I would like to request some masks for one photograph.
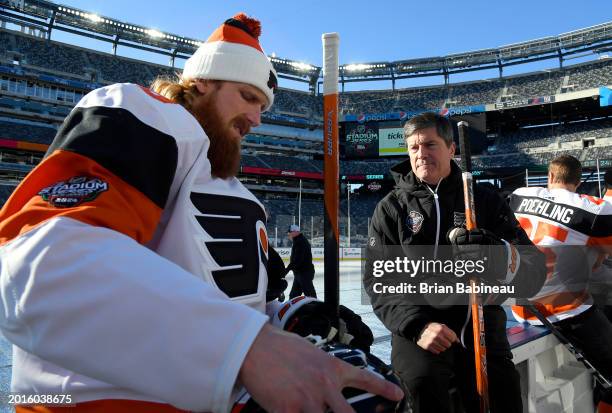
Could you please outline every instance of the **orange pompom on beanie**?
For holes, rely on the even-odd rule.
[[[258,20],[248,17],[242,12],[225,21],[211,35],[186,62],[183,71],[183,78],[225,80],[246,83],[256,87],[262,91],[268,99],[267,110],[272,106],[274,98],[274,91],[278,84],[276,71],[262,49],[258,39],[261,33],[261,25]]]

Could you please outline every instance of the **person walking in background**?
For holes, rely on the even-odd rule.
[[[312,258],[311,245],[304,235],[300,231],[299,225],[291,225],[288,230],[288,237],[293,242],[291,253],[290,262],[286,269],[286,272],[293,271],[294,275],[294,281],[289,296],[290,299],[298,296],[302,294],[316,298],[316,292],[313,285],[314,273],[315,273]]]

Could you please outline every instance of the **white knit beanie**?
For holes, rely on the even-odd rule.
[[[183,74],[183,78],[200,79],[209,79],[231,81],[246,83],[258,88],[266,95],[268,102],[264,110],[268,110],[272,106],[274,98],[274,90],[277,86],[277,75],[270,61],[263,51],[258,40],[261,30],[260,21],[247,17],[244,13],[239,13],[215,30],[212,34],[185,63]]]

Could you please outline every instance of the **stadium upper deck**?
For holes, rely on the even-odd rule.
[[[612,84],[612,59],[602,59],[597,61],[541,72],[477,81],[426,87],[372,91],[345,92],[341,94],[341,108],[344,113],[376,113],[398,111],[409,111],[422,109],[439,110],[443,108],[502,102],[510,99],[546,96],[583,90]],[[39,96],[66,102],[76,102],[83,93],[98,85],[120,82],[148,84],[158,76],[169,76],[181,71],[169,67],[122,57],[48,40],[17,32],[2,30],[0,34],[0,64],[4,79],[35,77],[38,73],[51,74],[70,81],[66,90],[72,89],[76,97],[52,96],[44,89],[50,78],[38,75]],[[279,89],[272,112],[296,117],[316,120],[322,118],[322,99],[320,95],[296,90]]]
[[[22,147],[40,151],[50,142],[57,126],[83,94],[100,85],[118,82],[132,82],[147,84],[157,76],[174,74],[178,69],[48,40],[54,30],[63,30],[109,42],[116,53],[117,46],[128,46],[167,55],[173,64],[193,52],[199,41],[167,33],[154,32],[144,27],[42,0],[0,1],[0,132],[5,140],[17,140],[28,144]],[[446,84],[438,86],[370,91],[345,92],[341,94],[340,107],[344,114],[355,114],[444,109],[471,105],[496,104],[503,108],[506,103],[528,98],[565,95],[612,84],[612,59],[602,57],[612,46],[612,22],[552,37],[519,43],[494,49],[471,51],[450,56],[341,66],[342,83],[386,79],[394,85],[397,79],[420,76],[444,76]],[[320,125],[322,114],[322,97],[316,93],[321,68],[287,59],[271,58],[281,77],[304,81],[310,85],[310,92],[280,88],[271,112],[265,116],[264,122],[276,124],[247,136],[243,165],[259,168],[293,169],[320,174],[323,166],[316,158],[321,152]],[[527,129],[502,128],[490,134],[489,151],[475,163],[482,168],[545,163],[548,156],[544,148],[556,145],[556,149],[579,152],[580,156],[608,157],[610,149],[601,145],[610,135],[611,125],[605,121],[564,123],[552,118],[550,122],[561,122],[556,126]],[[532,61],[557,58],[560,68],[539,72],[503,77],[504,68]],[[373,174],[384,174],[393,161],[365,162],[354,161],[342,165],[342,173],[350,175],[360,171]],[[500,78],[460,83],[450,83],[452,75],[458,72],[498,68]],[[568,59],[587,52],[600,59],[572,66],[563,66]],[[577,145],[587,139],[597,139],[599,143],[583,152]],[[267,153],[300,154],[300,162]],[[543,148],[527,154],[525,148]],[[7,30],[21,26],[22,31]]]
[[[65,116],[84,94],[101,85],[120,82],[150,83],[156,76],[171,75],[178,71],[173,64],[191,55],[200,41],[168,33],[153,32],[145,27],[42,0],[0,0],[0,171],[2,180],[13,184],[36,164]],[[612,84],[612,59],[603,57],[612,47],[612,22],[560,35],[487,50],[471,51],[448,56],[341,66],[341,83],[380,80],[390,80],[390,89],[341,92],[340,109],[345,114],[359,114],[427,110],[437,111],[464,106],[493,104],[497,113],[494,117],[514,117],[512,110],[499,111],[496,106],[505,107],[507,103],[535,97],[561,96],[571,100],[577,93]],[[257,173],[247,178],[251,189],[276,192],[266,200],[274,210],[287,209],[287,197],[296,192],[296,178],[312,179],[311,185],[304,186],[304,193],[313,195],[311,216],[321,215],[316,197],[320,195],[322,135],[320,130],[322,118],[322,99],[318,92],[321,69],[313,65],[275,57],[272,61],[281,77],[307,83],[309,91],[279,89],[272,111],[263,117],[266,124],[245,138],[242,164]],[[553,118],[551,104],[549,122],[556,124],[525,128],[518,124],[490,130],[489,147],[483,156],[475,156],[474,165],[478,168],[537,165],[546,163],[552,155],[566,150],[584,160],[597,158],[612,159],[612,125],[608,119],[590,120]],[[382,177],[397,159],[341,162],[341,175]],[[114,53],[107,53],[50,40],[57,29],[108,42]],[[169,57],[170,64],[166,66],[115,55],[118,45],[147,50]],[[504,77],[504,68],[543,59],[556,59],[551,70]],[[444,85],[399,89],[395,88],[395,80],[421,76],[444,78]],[[499,77],[477,81],[452,83],[454,73],[498,68]],[[364,194],[355,202],[353,215],[366,216],[377,197]],[[588,54],[593,61],[567,66],[569,59]],[[496,125],[503,125],[509,119],[501,119]],[[585,141],[596,143],[584,149]],[[294,208],[285,214],[295,216]],[[303,210],[309,211],[307,199]]]
[[[384,112],[399,110],[432,109],[499,102],[515,98],[551,95],[610,84],[612,75],[609,61],[595,62],[582,66],[564,67],[564,63],[569,59],[591,53],[593,57],[609,51],[612,46],[612,22],[561,34],[490,49],[470,51],[439,57],[428,57],[396,61],[340,65],[340,83],[379,80],[391,80],[391,90],[345,93],[341,101],[344,112],[359,113]],[[132,82],[146,84],[157,76],[173,74],[176,59],[185,59],[198,47],[199,40],[150,29],[140,25],[126,22],[43,0],[0,0],[0,19],[3,28],[15,24],[34,36],[27,36],[4,32],[0,38],[4,60],[30,69],[38,68],[90,84],[101,84],[115,82]],[[276,57],[271,57],[281,78],[307,82],[312,93],[287,90],[280,92],[273,112],[316,120],[321,117],[321,99],[316,94],[320,80],[321,69],[314,65]],[[107,54],[73,46],[44,42],[50,39],[54,30],[60,30],[108,42],[115,54]],[[546,59],[558,59],[559,70],[508,77],[502,77],[505,67]],[[170,66],[164,66],[116,56],[117,46],[123,46],[150,51],[170,57]],[[395,90],[395,80],[423,76],[443,76],[445,86]],[[476,82],[451,84],[451,76],[458,73],[492,68],[499,69],[499,78]]]

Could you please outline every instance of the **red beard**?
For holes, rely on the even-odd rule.
[[[233,125],[238,125],[241,130],[248,131],[250,128],[250,124],[244,116],[238,116],[225,125],[214,103],[217,96],[216,90],[207,99],[195,108],[192,112],[201,125],[210,140],[210,146],[208,152],[208,157],[211,164],[211,172],[213,176],[223,179],[234,177],[238,174],[241,160],[240,146],[242,137],[237,139]]]

